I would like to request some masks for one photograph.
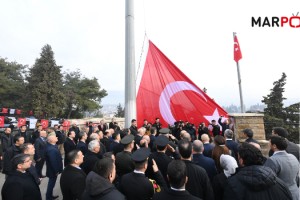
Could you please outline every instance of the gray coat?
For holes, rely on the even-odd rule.
[[[277,175],[287,186],[292,194],[294,200],[298,200],[299,198],[299,188],[297,187],[296,180],[298,175],[299,177],[299,163],[297,159],[294,155],[290,154],[289,154],[285,151],[284,151],[273,154],[270,158],[269,157],[265,163],[265,166],[267,166],[273,169],[273,170]]]

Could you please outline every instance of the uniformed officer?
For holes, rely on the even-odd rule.
[[[155,177],[155,180],[148,179],[145,175],[146,170],[148,165],[148,158],[150,154],[150,150],[147,148],[140,148],[132,154],[132,159],[135,163],[135,167],[134,171],[130,173],[123,176],[121,180],[120,187],[121,192],[126,196],[128,200],[148,200],[152,198],[155,192],[160,192],[162,188],[166,189],[166,184],[156,164],[155,160],[153,160],[152,165]]]
[[[117,153],[116,158],[115,165],[116,163],[116,170],[118,177],[119,178],[120,178],[125,174],[132,172],[134,169],[134,163],[131,158],[132,151],[134,147],[134,136],[132,135],[128,135],[124,137],[123,137],[120,143],[124,145],[124,150],[121,152]]]

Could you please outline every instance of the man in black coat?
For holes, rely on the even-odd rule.
[[[34,144],[36,139],[40,137],[40,131],[44,129],[43,128],[41,124],[40,123],[37,127],[37,128],[33,133],[31,137],[31,143]]]
[[[83,194],[83,199],[86,200],[124,200],[126,199],[124,195],[117,190],[113,184],[112,184],[116,176],[116,171],[115,167],[114,160],[108,157],[105,157],[97,162],[95,166],[93,171],[92,171],[87,175],[86,182],[86,188]]]
[[[80,150],[83,154],[84,155],[87,153],[88,149],[88,145],[86,143],[87,137],[87,133],[83,132],[80,132],[79,135],[79,140],[77,144],[76,149]]]
[[[201,167],[192,162],[192,143],[185,139],[179,141],[178,147],[181,158],[185,163],[187,168],[187,171],[188,181],[186,185],[186,190],[190,192],[193,195],[202,199],[207,200],[214,200],[214,197],[213,192],[209,178],[205,170]]]
[[[173,160],[169,165],[167,171],[168,176],[171,187],[171,188],[158,193],[154,193],[153,200],[201,200],[201,199],[194,196],[189,193],[185,188],[185,186],[188,180],[186,169],[186,166],[184,162],[180,160]]]
[[[238,162],[238,143],[233,140],[233,131],[229,129],[227,129],[226,131],[225,129],[224,136],[226,140],[226,143],[225,144],[231,152],[231,156],[233,156]]]
[[[46,131],[42,130],[41,132],[40,130],[40,137],[36,139],[35,143],[34,144],[35,150],[34,159],[36,163],[35,167],[38,175],[39,175],[40,178],[44,178],[46,176],[42,175],[42,171],[45,161],[45,156],[47,144],[47,137],[46,139],[47,134]]]
[[[11,160],[15,155],[22,153],[20,147],[23,143],[24,145],[24,137],[20,136],[15,136],[13,140],[14,144],[6,150],[3,156],[3,173],[7,175],[9,175],[13,170]]]
[[[11,129],[9,128],[5,128],[4,133],[2,133],[0,138],[1,138],[2,149],[3,153],[10,147],[14,144],[13,140],[13,136],[11,134]]]
[[[69,162],[69,165],[65,167],[61,175],[60,182],[60,187],[63,195],[63,199],[69,200],[78,199],[78,200],[82,199],[82,195],[85,188],[85,183],[86,175],[83,170],[79,167],[83,162],[83,154],[80,150],[76,149],[77,150],[73,150],[67,154]]]
[[[41,195],[39,187],[30,173],[26,172],[26,170],[30,168],[32,162],[29,155],[23,154],[18,154],[12,159],[12,163],[13,171],[8,177],[3,185],[1,193],[2,193],[2,200],[42,200]]]
[[[74,131],[75,133],[75,140],[74,138],[76,145],[78,141],[78,135],[79,137],[80,130],[76,123],[75,122],[71,125],[73,126],[69,128],[69,132]]]
[[[162,188],[167,188],[166,184],[156,164],[155,160],[153,160],[152,165],[155,176],[155,180],[148,179],[145,175],[145,172],[147,168],[148,164],[147,158],[148,158],[150,154],[150,150],[147,148],[141,148],[137,150],[132,154],[132,159],[135,163],[135,169],[133,172],[126,174],[121,178],[120,187],[121,192],[125,195],[128,200],[151,200],[155,192],[160,192]]]
[[[275,200],[292,200],[292,196],[289,190],[283,181],[277,177],[270,167],[263,166],[263,156],[260,150],[254,146],[245,142],[240,145],[238,149],[239,157],[239,163],[241,167],[238,169],[237,173],[230,178],[228,180],[226,188],[225,188],[223,200],[230,200],[234,199],[237,200],[250,200],[254,199]]]
[[[146,171],[146,176],[149,178],[153,179],[155,178],[153,169],[152,168],[152,160],[154,159],[159,169],[163,176],[165,181],[168,183],[167,175],[167,171],[168,165],[173,159],[171,157],[167,156],[165,152],[166,152],[167,148],[170,149],[172,149],[175,154],[175,149],[173,149],[169,144],[168,146],[169,141],[168,138],[163,135],[159,135],[156,139],[155,143],[157,152],[152,152],[154,153],[150,154],[148,161],[148,167]]]
[[[132,172],[134,169],[134,162],[133,162],[131,157],[133,148],[134,148],[134,136],[132,135],[128,135],[123,138],[122,137],[121,144],[125,145],[124,146],[124,150],[121,152],[117,153],[116,158],[116,171],[119,178],[120,178],[125,174]]]
[[[230,129],[230,126],[228,118],[227,120],[226,118],[224,122],[223,120],[223,116],[221,116],[218,121],[219,125],[220,124],[222,128],[222,136],[224,136],[225,130]]]
[[[99,141],[95,140],[93,140],[89,142],[88,146],[88,150],[84,158],[84,160],[82,164],[81,165],[82,170],[87,174],[93,169],[95,164],[99,159],[99,154],[98,154],[100,151],[100,146]]]
[[[18,133],[15,135],[19,135],[23,137],[24,137],[24,143],[30,143],[31,141],[31,134],[26,131],[27,129],[27,125],[24,125],[20,126]]]
[[[58,175],[62,172],[63,168],[62,158],[60,153],[57,147],[56,143],[58,139],[57,138],[55,134],[52,134],[48,135],[46,151],[45,157],[47,169],[46,171],[46,175],[49,179],[47,189],[46,196],[46,200],[50,200],[58,198],[58,196],[53,196],[53,189],[55,185],[57,178]]]
[[[130,133],[135,136],[136,136],[138,132],[137,127],[137,123],[136,119],[132,119],[131,121],[131,125],[129,129],[130,129]]]
[[[67,137],[64,143],[64,151],[65,153],[64,166],[67,166],[68,165],[68,161],[67,154],[71,151],[75,149],[76,149],[75,135],[76,137],[75,131],[72,131],[68,132],[68,139]]]

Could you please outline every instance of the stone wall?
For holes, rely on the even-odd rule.
[[[244,142],[246,138],[243,133],[242,131],[246,128],[248,128],[252,129],[254,134],[253,138],[258,141],[261,146],[262,151],[265,156],[268,156],[269,146],[269,142],[266,140],[265,135],[264,121],[263,119],[264,115],[263,114],[249,113],[231,113],[233,114],[229,114],[229,116],[232,122],[233,130],[234,128],[235,137],[238,142]]]

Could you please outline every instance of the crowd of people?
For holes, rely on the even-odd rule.
[[[202,122],[197,129],[193,123],[178,121],[173,126],[163,127],[158,117],[151,125],[146,119],[141,127],[137,127],[137,121],[133,118],[130,128],[121,129],[114,120],[108,124],[102,120],[96,125],[92,121],[80,129],[75,123],[66,133],[59,124],[44,130],[41,124],[37,125],[36,130],[32,133],[28,133],[26,125],[19,127],[18,134],[12,135],[10,128],[6,128],[1,137],[1,143],[0,154],[2,171],[6,179],[1,191],[2,200],[38,200],[45,196],[47,200],[60,198],[53,194],[53,188],[59,183],[64,200],[124,200],[145,200],[149,199],[162,200],[196,199],[211,200],[248,199],[299,200],[299,146],[287,140],[287,131],[281,127],[274,127],[269,142],[270,149],[268,157],[263,156],[259,143],[253,137],[255,133],[249,128],[243,130],[246,139],[244,143],[239,143],[235,140],[234,133],[227,120],[214,120],[207,126]],[[46,194],[41,194],[39,186],[44,177],[48,177],[48,182]],[[60,180],[57,184],[57,177],[61,174]]]

